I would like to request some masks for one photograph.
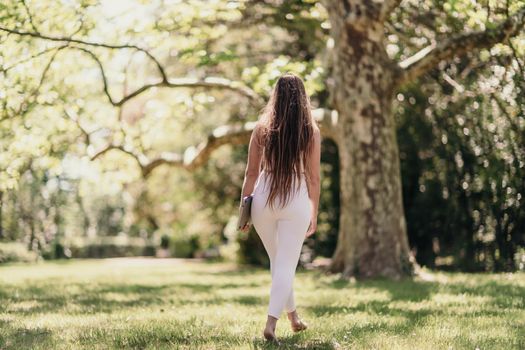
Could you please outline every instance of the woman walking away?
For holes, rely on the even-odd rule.
[[[321,137],[319,128],[311,113],[310,101],[301,79],[295,75],[286,73],[279,78],[261,117],[252,133],[249,145],[248,158],[241,199],[253,193],[251,212],[251,220],[269,256],[272,280],[266,325],[263,334],[266,339],[279,343],[275,335],[276,324],[283,310],[286,310],[293,331],[297,332],[307,328],[307,324],[300,319],[297,312],[294,298],[293,283],[302,245],[305,239],[315,233],[317,226],[317,217],[320,192],[320,151]],[[241,230],[247,233],[250,224],[246,224]]]

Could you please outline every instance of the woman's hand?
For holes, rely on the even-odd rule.
[[[239,231],[246,232],[248,232],[250,229],[251,223],[249,220],[244,226],[239,229]],[[241,201],[240,205],[239,206],[239,215],[240,217],[243,202]]]
[[[310,222],[310,225],[305,235],[305,238],[307,238],[314,234],[316,232],[317,226],[317,217],[313,218],[312,218]]]

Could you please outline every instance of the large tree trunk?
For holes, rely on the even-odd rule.
[[[337,247],[330,268],[331,272],[343,272],[344,277],[371,277],[384,276],[396,279],[413,273],[415,261],[411,255],[408,244],[402,199],[399,158],[392,109],[392,100],[395,87],[394,80],[396,68],[385,52],[382,41],[383,33],[382,23],[371,18],[362,17],[359,22],[350,23],[343,15],[345,11],[344,1],[334,1],[328,7],[331,23],[331,34],[334,41],[332,81],[329,85],[334,105],[339,115],[337,140],[340,158],[341,205],[340,228]],[[368,10],[364,5],[356,11],[366,15]]]

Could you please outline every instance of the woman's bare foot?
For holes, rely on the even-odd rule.
[[[291,322],[291,327],[294,332],[298,332],[307,329],[308,325],[298,317],[296,310],[293,311],[288,313],[288,318]]]
[[[271,341],[278,343],[279,343],[275,335],[276,324],[278,319],[272,316],[268,315],[268,316],[265,329],[264,328],[263,334],[266,340]]]

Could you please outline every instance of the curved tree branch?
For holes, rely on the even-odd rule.
[[[149,158],[140,152],[129,147],[117,144],[109,144],[103,148],[89,155],[91,160],[94,160],[113,150],[117,150],[132,156],[139,166],[143,177],[146,178],[150,175],[154,169],[164,164],[179,167],[191,171],[206,163],[213,151],[226,144],[233,145],[242,145],[248,143],[252,132],[257,122],[253,121],[242,124],[220,126],[213,130],[204,141],[195,146],[188,147],[182,154],[173,152],[163,152],[159,155],[153,158]],[[325,109],[317,109],[312,111],[313,117],[318,121],[323,137],[332,138],[337,138],[337,112]],[[90,140],[89,134],[84,129],[83,131],[86,140]],[[70,118],[78,124],[78,120]]]
[[[217,77],[207,77],[203,79],[189,78],[174,78],[156,83],[147,84],[131,92],[119,100],[117,101],[113,100],[107,91],[107,83],[105,78],[103,78],[105,92],[112,105],[116,106],[120,106],[129,100],[139,95],[152,88],[157,87],[182,88],[186,87],[193,88],[215,88],[231,90],[240,94],[250,99],[253,104],[258,107],[262,106],[263,102],[261,97],[251,89],[239,82]],[[104,68],[99,64],[100,69],[102,74]]]
[[[187,78],[168,78],[162,65],[149,51],[135,45],[113,45],[87,41],[65,37],[54,37],[41,34],[37,32],[25,32],[8,28],[0,27],[0,31],[4,31],[10,33],[22,36],[29,36],[45,40],[79,44],[88,46],[101,47],[112,49],[133,49],[144,53],[156,63],[162,78],[159,82],[146,84],[139,88],[124,96],[118,100],[112,97],[109,91],[109,85],[103,64],[96,54],[84,47],[72,45],[63,45],[71,49],[79,50],[89,55],[96,63],[101,73],[104,92],[111,104],[116,107],[121,106],[129,100],[155,87],[167,87],[172,88],[181,87],[200,88],[198,87],[227,89],[238,93],[248,98],[253,105],[258,108],[263,105],[263,100],[257,93],[242,83],[222,78],[214,77],[207,77],[203,79]]]
[[[149,163],[149,162],[146,156],[125,145],[109,144],[109,145],[100,150],[95,153],[90,155],[90,160],[94,160],[100,157],[108,152],[112,150],[118,150],[132,157],[136,161],[138,165],[141,169],[144,177],[148,177],[144,173],[144,169]]]
[[[135,45],[114,45],[75,39],[68,37],[56,37],[42,34],[38,32],[28,32],[5,28],[0,26],[0,30],[16,35],[33,37],[45,40],[67,43],[59,49],[70,49],[82,51],[90,56],[96,63],[101,73],[104,92],[110,102],[113,106],[120,107],[129,100],[154,87],[161,87],[222,88],[237,92],[247,97],[259,106],[263,103],[262,98],[251,89],[241,83],[220,78],[210,77],[203,79],[181,78],[169,79],[165,73],[164,68],[156,58],[147,50]],[[98,151],[92,151],[91,137],[92,133],[83,128],[78,118],[71,117],[66,111],[66,114],[80,129],[88,146],[88,155],[94,160],[113,150],[117,150],[131,156],[138,164],[144,178],[148,177],[154,169],[163,164],[182,167],[188,170],[192,170],[204,164],[214,150],[225,144],[247,144],[257,122],[248,122],[241,125],[229,125],[218,127],[202,142],[196,146],[190,146],[181,154],[170,152],[164,152],[151,160],[144,154],[127,145],[110,143]],[[156,65],[162,78],[159,82],[147,84],[126,95],[119,100],[114,99],[109,92],[109,85],[103,64],[96,54],[85,47],[70,44],[117,49],[132,49],[145,53]],[[321,109],[311,111],[314,118],[319,121],[322,134],[326,137],[337,139],[337,113]]]
[[[85,48],[72,46],[71,49],[81,50],[87,54],[96,62],[101,74],[104,92],[111,104],[116,107],[120,107],[129,100],[147,91],[152,88],[158,87],[181,88],[187,87],[192,88],[197,88],[201,87],[227,89],[238,93],[248,98],[258,107],[262,105],[262,98],[251,89],[243,85],[242,83],[221,78],[208,77],[201,80],[193,78],[175,78],[155,83],[146,84],[127,94],[119,100],[115,100],[110,94],[107,79],[103,65],[99,58],[92,52]]]
[[[84,40],[76,39],[69,37],[58,37],[46,35],[36,32],[29,32],[12,29],[0,26],[0,31],[2,31],[21,36],[28,36],[36,38],[50,41],[61,42],[65,42],[79,44],[96,47],[101,47],[111,49],[131,49],[142,52],[146,55],[153,61],[156,66],[163,81],[167,81],[167,76],[163,67],[156,57],[147,50],[136,45],[128,44],[110,44],[94,42]]]
[[[439,43],[434,43],[418,52],[412,56],[399,63],[400,68],[397,82],[398,86],[414,80],[436,66],[440,61],[445,60],[471,52],[477,51],[485,48],[489,48],[498,43],[504,42],[513,36],[517,35],[523,28],[525,24],[525,6],[512,15],[495,27],[481,31],[460,34],[444,41]]]

